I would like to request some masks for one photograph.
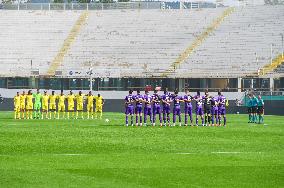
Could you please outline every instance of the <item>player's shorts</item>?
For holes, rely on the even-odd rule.
[[[170,114],[170,107],[168,106],[163,106],[163,113],[166,114]]]
[[[46,110],[47,112],[48,108],[48,104],[43,104],[42,106],[42,110]]]
[[[14,108],[15,113],[16,112],[20,112],[20,105],[16,105]]]
[[[77,111],[82,111],[83,109],[83,104],[77,104]]]
[[[20,109],[23,110],[25,110],[26,106],[24,102],[23,104],[20,105]]]
[[[56,104],[54,103],[50,103],[49,108],[51,110],[56,110]]]
[[[249,114],[253,112],[252,109],[252,107],[248,107],[247,111]]]
[[[135,113],[137,114],[141,114],[143,112],[143,108],[142,105],[137,105],[135,109]]]
[[[225,115],[226,113],[226,108],[224,107],[219,107],[218,112],[219,115]]]
[[[218,115],[218,107],[212,107],[211,110],[211,114],[212,116],[217,115]]]
[[[130,106],[127,106],[125,109],[125,114],[130,114],[130,115],[134,114],[134,108]]]
[[[70,106],[68,104],[68,111],[74,111],[74,105]]]
[[[96,112],[102,112],[102,105],[100,106],[96,106],[95,111]]]
[[[147,115],[152,115],[152,110],[151,106],[145,106],[144,109],[144,116]]]
[[[36,110],[40,110],[41,108],[41,104],[39,103],[35,103],[34,108]]]
[[[253,106],[252,109],[252,113],[257,113],[257,106]]]
[[[190,114],[191,116],[192,112],[192,106],[188,106],[186,107],[185,105],[184,113],[186,114]]]
[[[264,110],[264,107],[262,106],[258,106],[257,111],[258,114],[263,114]]]
[[[93,104],[89,105],[88,103],[87,107],[87,111],[92,112],[93,112]]]
[[[202,108],[201,107],[197,107],[199,108],[196,108],[196,115],[201,115],[199,116],[203,115],[203,111],[204,112]]]
[[[204,105],[204,113],[207,114],[211,114],[211,107],[207,105]]]
[[[154,105],[153,108],[153,114],[161,114],[161,110],[162,112],[161,107],[160,105],[159,105]]]
[[[33,110],[33,104],[27,104],[26,107],[27,110]]]
[[[180,106],[175,106],[173,109],[173,115],[180,115],[181,113],[181,111]]]
[[[63,104],[59,104],[58,107],[58,111],[65,111],[65,105]]]

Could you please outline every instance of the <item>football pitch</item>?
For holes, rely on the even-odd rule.
[[[13,112],[0,112],[0,187],[124,187],[236,187],[284,187],[284,116],[265,116],[265,125],[248,124],[247,115],[228,115],[228,127],[222,127],[124,127],[124,113],[104,113],[104,119],[98,120],[13,120]],[[105,118],[111,120],[106,123]]]

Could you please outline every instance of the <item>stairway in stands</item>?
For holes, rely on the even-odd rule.
[[[54,76],[55,74],[55,72],[62,63],[65,55],[67,54],[72,44],[75,40],[79,33],[82,27],[86,21],[88,16],[88,11],[84,11],[80,16],[74,25],[70,32],[68,36],[64,41],[63,45],[62,46],[55,57],[51,63],[47,73],[48,76]]]

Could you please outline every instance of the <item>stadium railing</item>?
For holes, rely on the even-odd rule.
[[[188,9],[211,8],[217,8],[218,6],[219,5],[213,3],[195,2],[189,2],[185,3],[179,2],[175,2],[179,5],[172,7],[166,2],[159,1],[153,2],[141,1],[143,2],[127,2],[105,3],[17,3],[10,3],[0,4],[0,9],[9,10],[98,10],[121,9]]]

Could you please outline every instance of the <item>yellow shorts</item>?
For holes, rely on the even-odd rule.
[[[77,104],[77,111],[82,111],[83,109],[83,104]]]
[[[20,105],[18,105],[14,107],[14,111],[16,112],[20,112]]]
[[[48,104],[42,104],[42,110],[46,110],[47,112],[48,108]]]
[[[68,106],[68,111],[74,111],[74,105],[70,106]]]
[[[96,106],[95,112],[102,112],[102,106]]]
[[[21,104],[20,107],[21,110],[25,110],[26,106],[25,104]]]
[[[65,111],[65,105],[63,104],[59,104],[58,107],[58,111]]]
[[[33,104],[27,104],[26,107],[27,110],[33,110]]]
[[[55,103],[51,104],[53,103],[50,103],[49,108],[51,110],[56,110],[56,104]]]
[[[87,111],[92,112],[93,112],[93,105],[87,105]]]

